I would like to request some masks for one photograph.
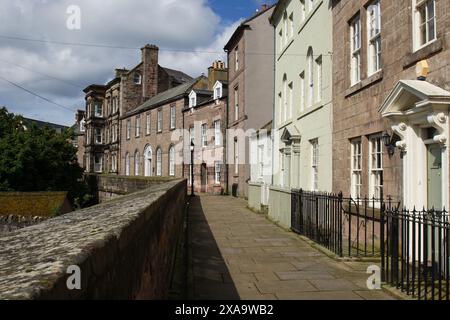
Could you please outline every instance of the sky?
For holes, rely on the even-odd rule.
[[[253,0],[55,0],[0,0],[0,106],[6,106],[9,111],[31,118],[71,126],[74,122],[76,109],[85,109],[83,89],[93,83],[105,83],[112,79],[115,68],[132,68],[140,62],[140,48],[147,43],[159,45],[160,49],[159,63],[164,67],[181,70],[194,77],[207,72],[207,68],[216,59],[225,59],[223,47],[241,21],[254,14],[263,3],[273,3],[273,1]]]

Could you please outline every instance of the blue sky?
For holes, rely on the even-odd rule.
[[[6,106],[9,111],[31,118],[71,126],[74,122],[76,109],[85,109],[83,88],[94,83],[105,83],[112,79],[115,68],[132,68],[140,62],[141,54],[139,48],[148,43],[160,46],[159,65],[183,71],[194,77],[206,72],[213,61],[226,59],[223,48],[242,19],[252,16],[263,3],[272,4],[272,0],[110,0],[107,7],[104,0],[24,0],[18,1],[0,0],[0,35],[9,37],[0,39],[0,106]],[[81,29],[71,31],[67,26],[69,6],[79,6],[81,14]],[[114,49],[102,47],[87,47],[72,45],[81,43],[97,44],[121,47],[123,49]],[[59,105],[52,104],[25,91],[31,91]],[[23,39],[47,40],[47,42],[31,41]],[[25,90],[21,90],[16,86],[22,86]],[[130,47],[135,49],[124,49],[122,47]]]
[[[230,22],[235,21],[241,18],[246,18],[250,16],[255,13],[256,9],[260,8],[262,4],[272,4],[276,1],[270,0],[265,1],[261,0],[208,0],[211,7],[216,13],[220,15],[224,22]]]

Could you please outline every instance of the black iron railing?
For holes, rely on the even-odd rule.
[[[380,201],[373,199],[360,199],[344,198],[341,193],[337,194],[316,192],[311,192],[300,190],[294,190],[292,193],[292,230],[309,238],[327,248],[339,256],[357,257],[366,256],[380,256],[380,245],[379,241],[380,237],[380,208]]]
[[[397,206],[392,206],[388,200],[384,211],[381,231],[384,239],[382,251],[382,280],[419,300],[449,300],[450,293],[449,289],[450,259],[449,251],[450,247],[450,230],[449,215],[447,211],[427,210],[411,210],[401,209]]]
[[[449,300],[450,252],[450,214],[445,210],[426,209],[420,210],[413,210],[401,209],[400,204],[389,199],[361,199],[343,198],[342,193],[336,194],[293,190],[292,195],[292,231],[307,237],[342,257],[375,257],[381,259],[381,273],[383,281],[420,300]]]
[[[292,193],[292,230],[295,232],[305,236],[318,243],[339,255],[342,256],[343,252],[343,240],[342,223],[343,215],[341,214],[342,202],[342,194],[321,193],[313,192],[308,192],[301,190],[294,190]]]

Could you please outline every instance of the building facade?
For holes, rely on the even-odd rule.
[[[218,195],[225,193],[226,187],[226,176],[227,170],[225,154],[226,115],[228,94],[227,75],[227,70],[224,63],[220,61],[216,61],[208,70],[208,88],[205,90],[192,90],[189,95],[189,102],[183,110],[184,124],[184,165],[185,176],[189,181],[189,189],[192,184],[192,176],[191,157],[193,157],[194,164],[193,169],[194,187],[194,191],[198,193],[205,193]]]
[[[275,56],[274,125],[273,184],[270,191],[269,215],[284,225],[290,226],[290,189],[299,189],[314,191],[331,191],[332,187],[332,60],[333,43],[332,38],[332,12],[326,0],[299,1],[285,0],[277,3],[270,21],[273,25],[276,39],[275,44]]]
[[[388,194],[408,208],[419,207],[440,208],[449,206],[448,114],[450,103],[449,43],[450,2],[434,0],[365,1],[359,0],[342,0],[333,2],[333,121],[334,125],[333,140],[333,189],[356,198],[366,196],[377,199]]]
[[[85,169],[86,168],[85,153],[85,126],[86,128],[85,117],[86,117],[85,110],[78,110],[76,114],[75,120],[75,124],[71,128],[73,132],[74,136],[72,143],[77,150],[77,161],[80,166]]]
[[[146,102],[157,95],[184,84],[193,78],[179,71],[161,67],[158,63],[159,49],[153,45],[146,45],[141,49],[142,55],[142,61],[131,70],[123,69],[116,69],[115,78],[105,85],[92,84],[84,90],[86,103],[86,120],[85,148],[86,172],[122,174],[126,173],[125,166],[125,158],[122,151],[122,141],[128,141],[121,138],[127,134],[122,131],[124,127],[122,120],[125,114],[129,114],[140,107]]]
[[[274,56],[273,58],[274,42],[273,31],[268,20],[273,11],[273,7],[264,6],[257,14],[243,22],[238,27],[224,48],[227,53],[229,73],[228,82],[229,92],[227,117],[228,121],[227,127],[229,131],[226,138],[227,142],[228,182],[228,191],[235,196],[248,197],[248,183],[250,179],[250,165],[249,136],[270,121],[273,116],[272,104],[273,98]]]
[[[269,190],[272,183],[273,165],[272,167],[273,149],[273,140],[272,121],[271,121],[256,132],[250,137],[250,155],[251,177],[249,184],[248,206],[254,211],[268,213],[270,194]]]
[[[202,90],[207,88],[208,78],[201,76],[185,83],[156,95],[134,110],[126,113],[121,118],[121,153],[122,165],[118,174],[125,175],[167,177],[183,177],[183,130],[184,126],[183,111],[189,102],[189,93],[193,90]]]

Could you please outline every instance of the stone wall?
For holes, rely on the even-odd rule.
[[[154,185],[158,185],[164,183],[175,180],[174,178],[160,177],[143,177],[127,176],[105,175],[88,174],[88,179],[92,190],[96,190],[97,194],[93,195],[100,203],[117,197],[139,191],[150,187]]]
[[[9,233],[0,237],[0,299],[163,299],[167,297],[175,249],[181,229],[186,200],[186,180],[176,180],[152,186],[147,189],[109,201],[99,205],[45,221],[40,224]],[[73,265],[79,266],[81,271],[81,290],[68,290],[67,285],[68,276],[67,269]]]
[[[35,216],[35,217],[31,216],[27,216],[7,215],[9,216],[4,215],[0,215],[0,235],[9,232],[13,231],[29,226],[34,225],[46,220],[48,218]]]

